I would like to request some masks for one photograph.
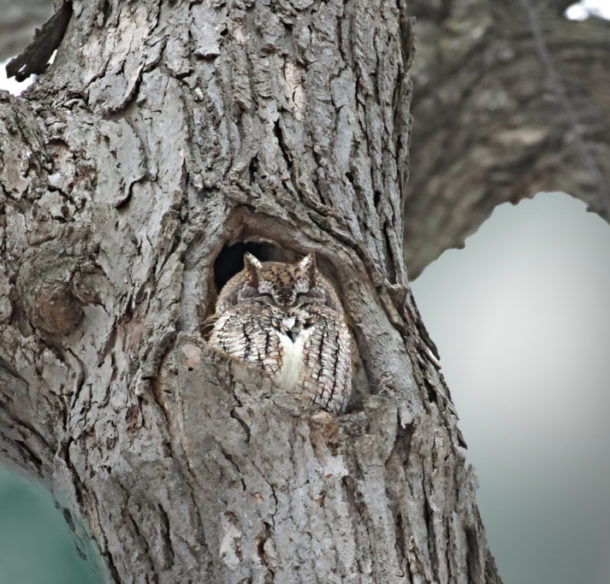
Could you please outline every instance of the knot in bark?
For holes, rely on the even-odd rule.
[[[21,259],[16,281],[17,301],[31,325],[53,335],[65,336],[71,334],[82,322],[84,315],[83,306],[98,300],[95,292],[89,284],[89,276],[95,269],[92,259],[93,249],[90,244],[86,243],[71,249],[69,243],[61,238],[27,250]]]

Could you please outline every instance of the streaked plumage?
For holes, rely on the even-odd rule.
[[[316,270],[314,255],[308,255],[296,264],[276,262],[261,262],[251,255],[245,254],[245,268],[231,279],[222,289],[218,298],[214,325],[209,340],[211,345],[249,364],[261,367],[283,391],[309,396],[314,404],[328,411],[339,413],[345,408],[351,389],[351,374],[350,337],[342,307],[333,286]]]

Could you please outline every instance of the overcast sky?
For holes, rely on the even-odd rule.
[[[516,205],[501,204],[462,250],[448,250],[413,283],[413,290],[424,321],[440,352],[442,367],[460,418],[460,426],[469,445],[468,456],[480,479],[479,502],[491,546],[505,584],[608,584],[610,580],[610,425],[610,226],[596,215],[587,212],[585,204],[564,194],[542,194]]]

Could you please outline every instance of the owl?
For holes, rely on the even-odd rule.
[[[308,397],[313,404],[330,412],[339,413],[344,410],[351,391],[351,340],[341,303],[333,286],[316,268],[314,255],[310,254],[295,264],[276,262],[262,262],[249,253],[244,256],[244,269],[229,280],[220,292],[217,301],[213,328],[208,342],[213,347],[250,365],[261,368],[283,391]]]

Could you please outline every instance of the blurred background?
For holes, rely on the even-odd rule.
[[[439,348],[443,371],[461,420],[460,426],[468,443],[467,458],[477,471],[480,484],[478,500],[491,548],[505,584],[609,584],[610,578],[610,373],[610,226],[595,215],[586,212],[585,204],[562,193],[542,193],[515,206],[501,205],[462,250],[450,250],[426,269],[412,285],[424,322]],[[0,584],[95,584],[103,582],[88,551],[86,560],[78,552],[71,533],[47,490],[0,466]],[[571,18],[585,18],[590,11],[610,15],[610,0],[586,0],[567,9]],[[26,85],[6,81],[3,63],[0,67],[0,87],[18,94]]]
[[[27,480],[4,467],[0,467],[0,584],[100,584],[104,581],[99,575],[92,550],[86,550],[87,559],[79,555],[71,533],[62,515],[56,508],[49,492],[41,486]]]
[[[610,578],[610,385],[610,226],[596,215],[587,212],[584,203],[560,193],[542,193],[515,206],[508,204],[498,206],[490,219],[466,243],[465,249],[447,251],[411,285],[424,321],[440,352],[442,369],[460,417],[460,426],[468,445],[467,460],[474,465],[479,479],[478,501],[490,546],[505,584],[609,584]]]

